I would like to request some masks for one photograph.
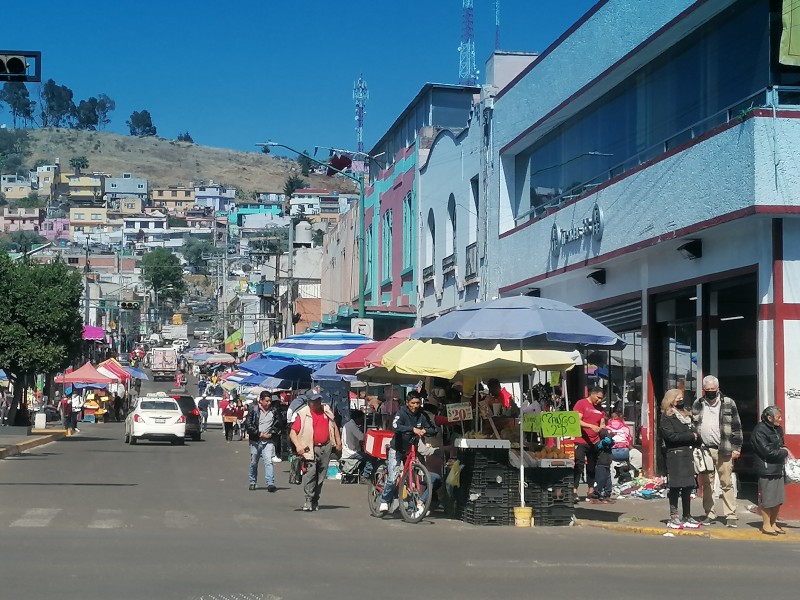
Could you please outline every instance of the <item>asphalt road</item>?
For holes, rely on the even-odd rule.
[[[293,599],[492,598],[640,598],[658,599],[700,595],[712,599],[795,598],[794,567],[800,559],[800,545],[725,542],[693,538],[636,537],[587,528],[547,528],[475,527],[437,517],[415,526],[394,519],[377,520],[368,516],[365,487],[330,481],[324,487],[320,512],[303,514],[301,489],[287,484],[286,464],[277,465],[278,492],[271,494],[262,489],[247,491],[247,442],[226,442],[220,430],[209,431],[203,441],[179,447],[143,442],[133,447],[124,444],[122,424],[85,425],[79,435],[41,447],[24,456],[0,461],[0,598],[162,599],[281,598]]]

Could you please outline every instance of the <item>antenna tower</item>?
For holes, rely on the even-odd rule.
[[[473,0],[463,0],[462,15],[462,29],[461,42],[459,46],[459,82],[463,85],[475,85],[477,81],[477,73],[475,55],[473,24]]]
[[[495,50],[500,50],[500,0],[495,0]]]
[[[366,81],[363,78],[363,73],[354,85],[353,94],[353,98],[355,101],[355,119],[357,123],[356,129],[357,135],[357,150],[360,154],[364,152],[363,137],[363,131],[365,108],[366,102],[369,98],[369,94]]]

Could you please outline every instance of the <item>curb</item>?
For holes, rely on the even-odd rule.
[[[60,439],[65,437],[66,433],[62,431],[56,431],[34,437],[19,443],[0,448],[0,460],[8,457],[17,456],[28,450]]]
[[[662,536],[666,533],[670,533],[677,537],[691,537],[720,540],[752,541],[790,543],[800,543],[800,537],[792,534],[774,537],[764,536],[757,528],[751,531],[725,528],[704,528],[700,530],[673,530],[647,525],[631,525],[619,523],[580,520],[576,524],[582,527],[593,527],[623,533],[656,536]]]

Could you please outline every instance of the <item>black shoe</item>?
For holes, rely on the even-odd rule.
[[[311,510],[314,511],[318,511],[320,510],[319,505],[318,503],[312,503]]]
[[[271,492],[275,492],[277,489],[275,485],[271,485],[267,486],[267,491],[273,493]]]
[[[249,488],[247,488],[251,491],[256,490],[256,486],[257,487],[255,483],[251,483],[250,485],[249,483]]]

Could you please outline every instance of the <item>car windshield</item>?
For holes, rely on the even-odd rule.
[[[140,410],[167,410],[178,411],[178,406],[174,401],[160,400],[143,400],[140,405]]]

